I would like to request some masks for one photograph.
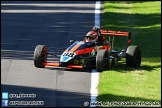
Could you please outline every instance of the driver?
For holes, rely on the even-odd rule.
[[[104,36],[101,36],[100,30],[96,27],[92,27],[94,28],[86,34],[85,41],[88,42],[93,42],[91,43],[96,42],[102,42],[106,40]]]
[[[86,34],[85,41],[88,42],[96,42],[98,39],[97,33],[94,31],[90,31]]]

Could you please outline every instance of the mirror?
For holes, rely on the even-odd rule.
[[[76,41],[74,40],[70,40],[70,43],[74,43]]]

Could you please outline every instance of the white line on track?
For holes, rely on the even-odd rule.
[[[98,73],[96,69],[92,69],[91,78],[91,88],[90,93],[91,91],[91,102],[89,103],[95,102],[93,101],[97,101],[96,97],[98,96],[98,92],[97,88],[99,80],[99,71]],[[100,1],[96,1],[95,10],[95,26],[99,28],[100,28],[100,12],[101,2]],[[94,106],[90,105],[90,107],[97,107],[93,105]]]
[[[68,3],[67,5],[67,3],[63,4],[55,3],[11,3],[13,4],[9,3],[1,3],[2,8],[1,9],[1,13],[67,13],[65,12],[70,13],[68,12],[75,13],[94,13],[94,10],[89,9],[88,11],[88,8],[86,12],[85,9],[81,9],[81,8],[86,7],[93,8],[93,4],[92,6],[89,4],[76,4],[76,5]],[[9,7],[13,7],[13,10],[12,8],[10,9],[6,9],[2,7],[6,7],[4,6]],[[58,10],[58,7],[64,7],[61,9],[59,8]],[[75,9],[70,9],[72,7],[77,9],[73,10]],[[50,7],[51,9],[49,10],[48,8]],[[44,8],[43,10],[39,8]],[[31,6],[34,8],[29,7]],[[25,8],[20,8],[23,7]],[[69,6],[69,10],[68,8]],[[22,7],[19,7],[20,6]],[[17,8],[14,8],[15,7]],[[17,9],[18,8],[20,9]]]

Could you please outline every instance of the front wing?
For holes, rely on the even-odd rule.
[[[45,66],[49,66],[60,67],[59,62],[44,62],[43,65]],[[85,67],[81,65],[80,65],[68,65],[67,68],[76,68],[81,69]]]

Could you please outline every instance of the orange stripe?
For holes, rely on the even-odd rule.
[[[101,34],[105,35],[114,36],[129,36],[129,32],[116,31],[108,30],[100,30]]]
[[[89,48],[87,48],[79,50],[75,52],[77,56],[78,55],[82,54],[91,53],[93,49],[94,50],[96,51],[97,50],[93,47]],[[102,46],[98,49],[103,49],[110,50],[112,48],[109,46]]]
[[[67,49],[63,52],[68,52],[68,49]]]
[[[76,55],[89,53],[93,51],[91,50],[95,49],[93,47],[91,48],[87,48],[80,50],[76,51]]]
[[[99,49],[103,49],[110,50],[110,46],[103,46]]]
[[[59,66],[59,63],[57,62],[44,62],[43,64],[46,66]]]
[[[69,52],[73,52],[81,45],[79,44],[78,44],[74,46]]]
[[[77,68],[82,69],[83,67],[84,66],[76,65],[69,65],[68,68]]]

